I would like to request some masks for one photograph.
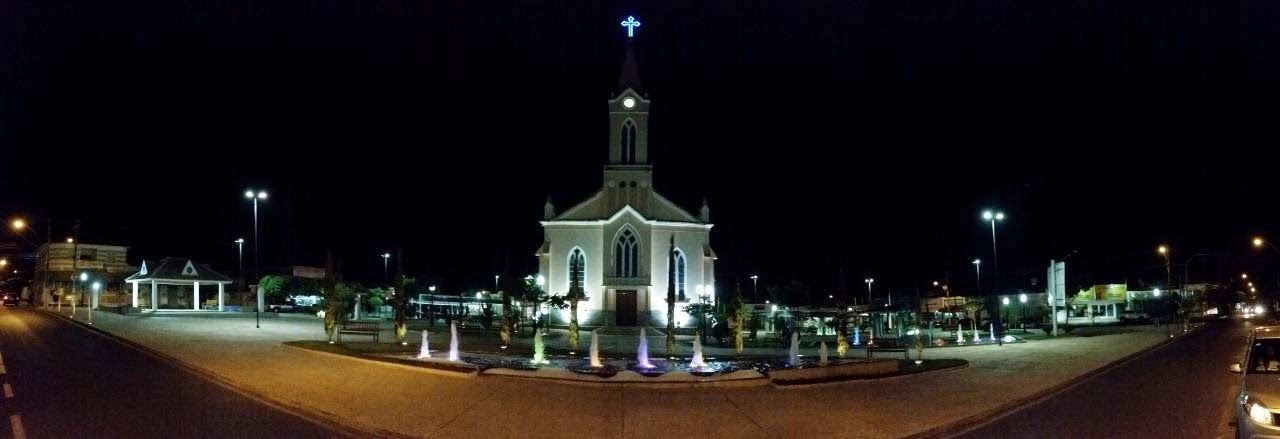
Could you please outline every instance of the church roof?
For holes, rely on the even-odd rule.
[[[653,191],[646,191],[650,196],[649,203],[640,203],[642,206],[629,205],[636,213],[648,220],[705,224],[695,216],[668,199]],[[551,219],[551,221],[584,221],[607,220],[614,216],[618,210],[609,208],[604,188],[594,194],[586,200],[568,209]]]

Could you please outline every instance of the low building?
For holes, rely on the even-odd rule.
[[[80,284],[80,275],[85,274],[88,282],[101,282],[103,292],[124,291],[124,279],[137,270],[127,263],[128,246],[95,244],[72,242],[74,243],[54,243],[43,245],[37,251],[34,269],[33,286],[37,288],[48,288],[48,292],[70,291],[83,288]]]

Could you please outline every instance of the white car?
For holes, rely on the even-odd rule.
[[[1280,426],[1277,421],[1280,414],[1280,377],[1280,326],[1258,327],[1251,332],[1244,356],[1245,361],[1231,364],[1230,371],[1241,374],[1240,389],[1234,408],[1238,438],[1280,438]]]

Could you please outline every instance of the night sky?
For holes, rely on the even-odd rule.
[[[325,249],[333,249],[349,279],[380,280],[384,250],[403,248],[407,273],[453,288],[486,287],[497,272],[533,273],[542,236],[538,222],[547,194],[561,211],[599,189],[608,144],[606,100],[615,91],[625,43],[619,21],[632,13],[643,23],[635,42],[645,91],[653,101],[650,145],[657,190],[691,211],[710,201],[720,291],[758,272],[764,287],[794,280],[832,289],[842,265],[855,292],[866,275],[899,292],[949,275],[957,292],[973,288],[972,258],[991,259],[990,228],[978,217],[984,208],[1001,208],[1010,218],[999,226],[1001,285],[1028,289],[1052,259],[1076,249],[1067,271],[1088,272],[1099,282],[1154,282],[1164,278],[1156,244],[1172,245],[1177,263],[1200,248],[1224,255],[1193,264],[1193,282],[1244,270],[1276,272],[1280,260],[1248,249],[1247,238],[1259,231],[1280,239],[1276,190],[1280,6],[1265,1],[819,1],[647,2],[223,1],[42,2],[0,2],[0,214],[82,219],[82,242],[131,245],[130,260],[186,255],[233,272],[236,237],[249,237],[252,214],[243,189],[264,187],[272,195],[262,207],[263,266],[322,265]]]

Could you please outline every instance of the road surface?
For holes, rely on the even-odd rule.
[[[1118,366],[1039,402],[1027,406],[1005,417],[962,434],[960,438],[1221,438],[1234,437],[1230,407],[1240,377],[1227,371],[1228,365],[1241,354],[1250,322],[1224,320],[1212,322],[1204,331]]]
[[[340,436],[322,427],[195,376],[164,361],[158,360],[46,313],[23,306],[0,309],[0,409],[0,437],[64,438],[241,437],[270,438],[294,437],[323,438]],[[280,377],[280,385],[307,385],[289,381],[289,377]]]

